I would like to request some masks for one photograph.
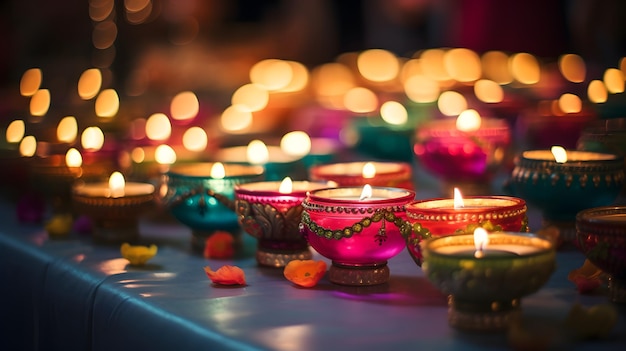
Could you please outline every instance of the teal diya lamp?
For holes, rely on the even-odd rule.
[[[162,175],[159,193],[161,202],[178,221],[192,229],[192,248],[202,252],[207,238],[217,231],[227,231],[238,237],[240,228],[235,210],[235,187],[239,184],[263,180],[264,170],[261,166],[204,162],[173,165],[169,170]]]
[[[422,268],[429,281],[438,289],[448,297],[448,321],[451,326],[461,330],[487,332],[504,332],[514,323],[520,319],[522,313],[521,299],[539,290],[548,280],[554,271],[556,254],[553,243],[534,234],[510,232],[490,233],[479,227],[471,234],[437,237],[425,241],[423,249],[424,261]]]
[[[616,200],[624,183],[624,162],[622,157],[614,154],[584,151],[567,151],[560,147],[554,147],[550,150],[531,150],[523,152],[517,161],[509,183],[510,188],[514,195],[522,197],[530,204],[541,210],[544,228],[551,227],[558,229],[559,233],[558,243],[573,242],[575,235],[574,223],[577,212],[590,208],[609,205]]]

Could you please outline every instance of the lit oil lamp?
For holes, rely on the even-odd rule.
[[[309,173],[309,178],[315,181],[332,181],[336,183],[340,186],[362,186],[366,184],[373,186],[397,187],[402,188],[413,189],[411,164],[403,162],[386,162],[364,161],[362,162],[347,162],[317,165],[310,168]]]
[[[410,230],[405,220],[405,205],[412,201],[415,195],[414,191],[389,187],[373,187],[366,185],[362,187],[343,187],[310,191],[303,202],[302,220],[300,225],[301,231],[311,246],[322,255],[332,260],[332,265],[329,270],[328,277],[331,282],[342,285],[364,286],[382,284],[388,281],[390,272],[386,262],[402,251],[406,246],[402,232]]]
[[[159,194],[160,200],[177,220],[192,229],[192,248],[199,252],[203,252],[206,239],[216,231],[227,231],[237,237],[240,229],[237,216],[235,212],[235,186],[243,183],[263,181],[264,169],[260,166],[200,162],[172,166],[168,171],[164,173],[160,185]]]
[[[477,196],[463,197],[458,188],[454,188],[454,198],[450,199],[438,198],[414,201],[406,206],[407,220],[412,226],[412,231],[407,237],[407,249],[414,260],[419,266],[422,262],[421,245],[424,239],[435,237],[451,235],[471,234],[478,227],[484,228],[490,231],[527,232],[528,228],[527,208],[526,203],[523,199],[507,196]]]
[[[289,262],[296,259],[303,260],[313,258],[306,239],[300,234],[299,228],[302,212],[302,202],[306,196],[306,192],[331,186],[331,184],[324,182],[292,181],[288,176],[282,182],[274,181],[246,183],[235,185],[235,191],[236,197],[235,208],[238,215],[240,225],[249,234],[258,239],[258,245],[256,255],[257,262],[262,266],[283,267]]]
[[[94,226],[93,238],[95,242],[106,244],[120,244],[126,242],[131,243],[136,242],[139,238],[138,220],[140,215],[154,206],[154,186],[148,183],[132,182],[126,182],[123,175],[119,172],[113,172],[109,178],[108,182],[79,182],[72,188],[72,198],[76,210],[91,218]]]
[[[609,297],[611,301],[618,303],[626,303],[626,206],[605,206],[587,209],[578,213],[576,219],[576,246],[584,253],[588,260],[610,276],[609,283]]]
[[[497,233],[489,233],[482,228],[477,228],[473,234],[447,236],[430,239],[423,244],[424,260],[422,268],[430,282],[449,297],[448,321],[451,326],[462,330],[481,331],[505,331],[521,318],[521,298],[537,291],[545,284],[555,269],[556,254],[553,245],[550,241],[531,234],[505,232]]]
[[[563,148],[557,146],[549,150],[530,150],[522,153],[513,170],[509,185],[514,195],[521,196],[529,203],[541,209],[544,227],[553,226],[560,230],[560,240],[572,243],[575,236],[574,224],[576,215],[579,211],[589,208],[610,205],[616,200],[624,183],[624,162],[622,157],[612,154],[583,151],[567,151]]]
[[[302,159],[302,155],[291,155],[285,152],[278,146],[266,145],[262,140],[253,140],[246,146],[237,146],[225,148],[218,151],[215,156],[215,161],[258,166],[264,169],[264,176],[267,181],[281,181],[286,175],[297,179],[302,178],[299,173],[304,167],[298,163]]]
[[[443,180],[444,192],[448,193],[452,187],[460,187],[467,195],[482,195],[490,192],[486,187],[502,164],[508,154],[511,138],[510,130],[505,120],[481,118],[475,110],[464,110],[455,120],[447,119],[434,120],[417,129],[414,150],[416,157],[425,168],[435,175]]]

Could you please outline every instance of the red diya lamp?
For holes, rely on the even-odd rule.
[[[598,118],[596,112],[588,106],[584,106],[578,97],[572,94],[564,95],[570,99],[563,98],[556,100],[548,100],[539,102],[537,108],[528,110],[520,116],[518,120],[517,129],[520,136],[524,138],[529,148],[534,149],[542,149],[551,147],[553,145],[560,145],[568,149],[575,149],[579,138],[585,129],[591,125]],[[573,104],[578,100],[578,104],[571,106],[568,104]]]
[[[260,266],[283,267],[293,260],[304,260],[313,258],[306,239],[300,234],[299,228],[302,212],[302,203],[308,191],[328,187],[333,185],[325,182],[292,181],[288,176],[281,182],[277,181],[255,182],[235,185],[235,209],[237,213],[239,223],[247,233],[258,239],[258,245],[255,258]]]
[[[612,302],[621,303],[626,303],[626,206],[603,206],[583,210],[578,213],[576,219],[576,246],[584,253],[586,258],[609,276],[609,297]]]
[[[309,179],[316,181],[332,181],[336,183],[340,186],[362,186],[366,184],[373,186],[396,187],[408,189],[413,189],[412,174],[411,164],[403,162],[369,162],[364,161],[360,162],[349,162],[326,164],[313,166],[309,170]]]
[[[445,193],[452,187],[451,183],[464,190],[465,194],[478,195],[491,192],[486,187],[502,164],[508,154],[511,141],[511,134],[510,129],[504,120],[488,118],[481,118],[475,110],[466,110],[459,115],[457,119],[439,119],[429,122],[417,129],[414,147],[414,152],[417,158],[424,167],[433,174],[443,180]]]
[[[406,206],[407,218],[412,227],[412,231],[407,237],[407,248],[411,256],[418,265],[422,264],[423,257],[421,250],[422,240],[434,237],[464,234],[471,234],[478,226],[490,231],[528,232],[527,206],[523,199],[509,196],[476,196],[462,197],[459,190],[455,188],[454,198],[438,198],[419,200],[414,201]]]
[[[308,193],[302,204],[303,210],[300,228],[302,234],[316,251],[333,262],[327,276],[334,284],[357,286],[377,285],[387,282],[390,274],[387,261],[401,252],[406,246],[403,233],[410,229],[406,222],[405,205],[414,199],[415,193],[409,190],[390,187],[373,187],[366,185],[362,187],[341,187],[315,190]]]

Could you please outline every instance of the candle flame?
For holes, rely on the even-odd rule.
[[[67,151],[65,159],[67,167],[81,167],[82,163],[82,157],[80,153],[77,149],[73,148],[71,148]]]
[[[264,164],[268,162],[269,158],[269,151],[266,145],[260,140],[253,140],[248,144],[247,149],[247,157],[248,161],[252,164]]]
[[[369,184],[365,184],[362,190],[359,200],[360,201],[371,198],[372,196],[372,188]]]
[[[215,162],[212,167],[210,174],[211,178],[218,179],[223,179],[225,176],[225,170],[224,165],[220,162]]]
[[[563,163],[567,162],[567,154],[566,150],[563,147],[559,146],[552,146],[551,151],[557,163]]]
[[[464,208],[464,200],[458,188],[454,188],[454,199],[453,201],[454,209]]]
[[[281,183],[279,187],[279,192],[282,194],[290,194],[292,191],[293,187],[293,183],[291,178],[289,177],[285,177]]]
[[[111,175],[109,179],[109,187],[111,194],[112,197],[120,197],[124,196],[125,181],[124,176],[118,171],[114,171]]]
[[[488,232],[483,228],[478,227],[474,231],[474,242],[476,250],[475,255],[476,258],[480,258],[484,256],[484,250],[487,246],[489,242]]]
[[[468,132],[476,131],[480,128],[481,124],[481,118],[478,112],[472,109],[469,109],[464,111],[457,117],[456,122],[456,128],[461,131]]]
[[[375,165],[371,162],[366,162],[368,163],[365,163],[362,169],[362,177],[365,178],[370,179],[375,177],[376,173],[376,169]]]

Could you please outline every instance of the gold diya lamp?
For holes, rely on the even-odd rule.
[[[139,230],[139,217],[144,213],[154,207],[154,194],[155,188],[152,184],[136,182],[126,182],[122,174],[115,171],[110,177],[108,182],[77,182],[72,189],[72,197],[74,205],[77,211],[89,217],[93,223],[93,238],[95,242],[105,244],[133,243],[138,241],[140,235]]]

